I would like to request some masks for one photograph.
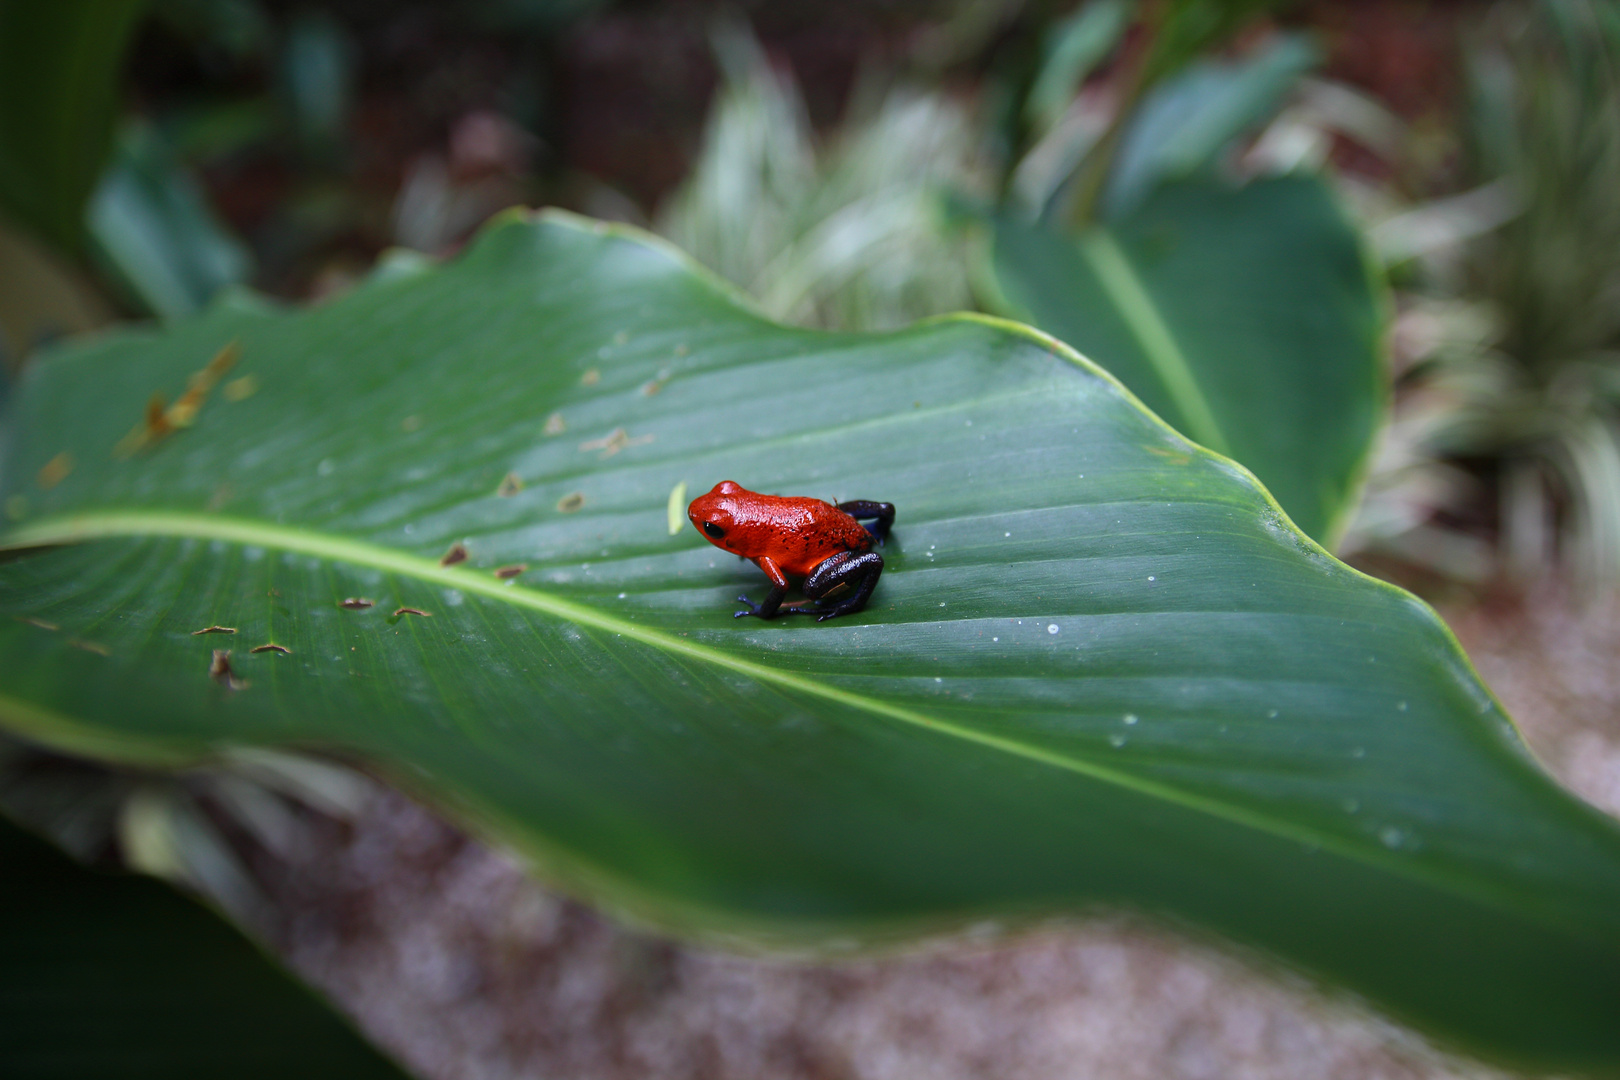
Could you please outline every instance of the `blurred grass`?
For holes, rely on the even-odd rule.
[[[969,110],[943,93],[870,83],[856,90],[849,120],[823,145],[817,143],[792,75],[773,66],[750,33],[731,26],[715,34],[715,49],[725,79],[711,110],[698,158],[688,179],[666,204],[657,228],[672,241],[753,296],[771,317],[802,325],[848,329],[892,329],[931,315],[973,307],[963,238],[947,227],[947,195],[957,192],[986,192],[991,181]]]
[[[1372,501],[1362,515],[1362,541],[1451,576],[1480,580],[1500,572],[1523,582],[1561,572],[1604,591],[1620,587],[1620,5],[1611,0],[1540,0],[1497,6],[1469,42],[1461,133],[1471,191],[1420,207],[1382,225],[1374,234],[1390,258],[1410,260],[1416,278],[1396,334],[1412,366]],[[1446,527],[1475,518],[1494,523],[1494,550],[1482,551],[1477,529]]]

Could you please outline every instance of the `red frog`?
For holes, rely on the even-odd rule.
[[[861,500],[832,504],[815,498],[763,495],[749,491],[734,482],[724,481],[689,504],[688,515],[693,524],[716,546],[753,561],[770,579],[773,587],[764,601],[756,606],[744,595],[738,599],[748,606],[734,617],[753,616],[768,620],[780,614],[815,614],[819,622],[861,610],[870,598],[883,568],[883,558],[870,548],[885,541],[896,512],[893,504]],[[802,593],[811,601],[821,601],[845,589],[854,592],[834,603],[814,606],[781,603],[789,588],[788,575],[803,579]],[[873,520],[874,524],[864,527],[857,519]]]

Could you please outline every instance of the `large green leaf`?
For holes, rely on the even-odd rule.
[[[1107,368],[1172,425],[1201,444],[1233,457],[1257,474],[1300,528],[1330,546],[1354,504],[1365,462],[1384,411],[1388,392],[1381,348],[1384,303],[1354,231],[1319,178],[1292,176],[1248,183],[1240,189],[1212,180],[1176,182],[1155,189],[1135,212],[1076,237],[1006,215],[994,229],[994,302],[1059,337]]]
[[[0,1071],[10,1080],[91,1078],[95,1080],[283,1077],[402,1078],[404,1074],[220,918],[155,880],[90,871],[0,818]]]
[[[975,919],[1130,906],[1259,944],[1481,1050],[1542,1064],[1620,1066],[1620,829],[1541,774],[1437,617],[1413,597],[1355,573],[1300,536],[1249,473],[1183,439],[1064,346],[1013,324],[963,316],[884,335],[836,335],[773,326],[659,246],[618,230],[549,217],[505,221],[450,267],[421,273],[402,265],[341,301],[296,313],[221,307],[164,331],[107,336],[41,359],[14,391],[2,489],[16,555],[1,568],[0,719],[21,733],[81,752],[181,762],[231,744],[335,746],[359,754],[510,842],[575,889],[680,930],[838,946]],[[872,607],[834,622],[733,620],[738,592],[761,596],[762,575],[667,521],[667,505],[727,477],[766,491],[894,500],[900,513]],[[154,390],[172,392],[231,339],[258,393],[205,404],[194,426],[125,461],[111,453]],[[209,677],[213,650],[224,648],[243,687]],[[456,541],[471,558],[439,564]]]

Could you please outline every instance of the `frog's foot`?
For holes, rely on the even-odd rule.
[[[769,599],[763,604],[755,604],[745,595],[740,595],[737,600],[746,606],[745,610],[734,611],[734,618],[753,616],[768,620],[780,615],[801,614],[816,614],[818,609],[807,606],[802,602],[772,606]]]

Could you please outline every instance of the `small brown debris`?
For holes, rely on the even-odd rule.
[[[18,621],[52,632],[58,631],[60,628],[57,624],[51,623],[41,619],[31,617],[17,616]]]
[[[642,386],[641,391],[643,395],[649,397],[657,395],[664,387],[672,377],[672,371],[668,368],[663,368],[658,373],[657,377]]]
[[[560,499],[556,505],[556,509],[562,513],[570,513],[577,512],[585,505],[586,499],[583,493],[575,492],[567,495]]]
[[[279,644],[272,643],[269,643],[252,648],[249,653],[255,654],[266,652],[272,652],[280,654],[290,654],[292,650]]]
[[[144,420],[127,434],[114,448],[114,457],[127,458],[140,450],[165,438],[178,429],[191,426],[205,401],[221,377],[235,364],[240,351],[240,345],[233,340],[221,348],[206,366],[189,377],[186,390],[174,404],[165,408],[165,399],[161,393],[154,393],[148,401]]]
[[[579,447],[581,451],[603,450],[602,458],[608,458],[629,447],[646,444],[654,441],[654,436],[650,434],[631,438],[623,427],[615,428],[607,437],[581,443]]]
[[[459,542],[455,542],[450,547],[440,558],[439,562],[440,566],[451,566],[466,561],[468,557],[468,552],[465,546]]]
[[[514,496],[522,491],[524,487],[522,479],[515,473],[509,472],[502,480],[497,488],[496,495],[503,498]]]
[[[253,375],[245,375],[224,384],[221,389],[222,395],[227,401],[238,402],[254,395],[260,387],[257,377]]]
[[[527,571],[528,567],[527,563],[519,563],[503,566],[495,569],[493,573],[496,578],[504,580],[513,578]]]
[[[55,487],[71,473],[76,461],[70,452],[63,451],[52,458],[40,469],[37,478],[38,486],[44,491]]]
[[[400,425],[402,430],[408,433],[416,431],[420,429],[423,423],[423,418],[419,415],[412,414],[403,418]]]
[[[582,386],[588,387],[597,385],[600,381],[600,373],[598,369],[592,368],[584,372],[580,381]]]
[[[543,434],[549,437],[557,436],[566,432],[567,426],[561,412],[553,412],[548,418],[543,429]]]
[[[338,606],[341,608],[349,610],[357,610],[370,608],[374,606],[375,602],[369,598],[359,597],[349,597],[341,601]]]
[[[197,414],[218,381],[235,363],[240,351],[239,343],[232,341],[223,346],[208,364],[189,378],[187,389],[164,414],[164,419],[174,428],[190,427],[194,422]]]
[[[192,632],[191,636],[196,636],[221,633],[228,634],[234,634],[237,632],[236,628],[219,625],[212,625],[202,629]]]
[[[282,595],[279,589],[272,587],[267,592],[267,597],[274,598],[278,598]]]
[[[148,400],[143,421],[122,438],[113,450],[114,456],[120,458],[128,458],[150,443],[155,443],[168,435],[172,429],[165,416],[165,397],[160,393],[154,393]]]
[[[430,613],[423,610],[412,607],[402,607],[397,608],[392,614],[395,617],[407,614],[425,617],[432,617]]]
[[[80,639],[68,639],[68,645],[102,656],[110,656],[110,649],[106,646],[97,642],[88,641]]]
[[[245,688],[249,683],[236,677],[230,662],[231,650],[225,649],[213,649],[209,670],[209,676],[221,684],[234,691]]]

